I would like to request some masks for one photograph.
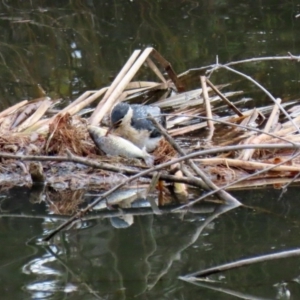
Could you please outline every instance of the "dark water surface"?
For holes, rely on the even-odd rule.
[[[292,187],[279,199],[280,190],[249,190],[233,194],[246,206],[230,210],[214,219],[220,207],[207,204],[199,214],[177,214],[158,216],[149,215],[136,217],[133,225],[126,229],[115,229],[108,219],[93,219],[83,222],[78,230],[73,229],[56,236],[48,246],[38,242],[42,236],[60,224],[62,217],[48,215],[48,208],[44,203],[32,204],[33,192],[23,189],[16,189],[0,194],[1,204],[0,232],[1,236],[0,259],[0,299],[239,299],[300,299],[300,259],[296,257],[263,263],[210,276],[211,282],[200,282],[196,285],[179,280],[178,276],[242,258],[291,249],[299,247],[299,188]],[[37,85],[41,85],[48,95],[71,100],[86,90],[98,88],[107,85],[121,68],[134,49],[153,46],[170,61],[177,72],[214,63],[217,54],[221,63],[253,57],[286,55],[288,51],[298,56],[300,45],[300,18],[294,18],[300,11],[300,3],[296,1],[144,1],[91,1],[38,1],[1,1],[0,6],[0,89],[1,95],[0,110],[23,99],[33,99],[39,96]],[[299,98],[299,65],[293,61],[247,64],[238,68],[254,77],[276,96],[286,100]],[[255,98],[256,104],[269,103],[266,97],[239,78],[222,71],[214,74],[211,80],[218,83],[234,81],[240,89],[250,91],[245,95]]]

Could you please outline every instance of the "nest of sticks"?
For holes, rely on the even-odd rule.
[[[126,175],[134,175],[149,169],[142,161],[108,157],[100,153],[89,136],[87,128],[88,124],[105,126],[107,117],[112,107],[119,101],[140,102],[155,91],[160,91],[159,96],[152,104],[167,112],[167,131],[162,132],[165,137],[152,155],[155,157],[155,165],[161,172],[161,179],[173,183],[177,182],[199,186],[197,179],[199,175],[190,164],[194,164],[206,174],[207,178],[217,185],[228,188],[241,188],[270,185],[277,187],[299,180],[300,162],[298,152],[300,136],[300,109],[297,102],[282,103],[262,87],[273,103],[269,106],[246,110],[230,101],[230,97],[237,98],[243,91],[220,92],[225,85],[216,86],[203,75],[196,90],[184,91],[184,77],[189,76],[189,72],[178,76],[167,61],[154,48],[146,48],[142,54],[140,50],[135,51],[129,61],[136,61],[125,75],[117,76],[111,86],[102,88],[96,91],[87,91],[66,107],[53,114],[53,108],[58,101],[45,97],[29,101],[23,101],[7,109],[0,113],[0,178],[1,186],[6,188],[12,185],[31,185],[35,180],[30,171],[30,161],[40,161],[43,181],[50,186],[54,182],[53,177],[60,176],[60,180],[65,183],[62,189],[71,188],[70,179],[79,176],[81,190],[83,185],[95,187],[95,181],[103,188],[111,175],[121,180]],[[131,81],[145,61],[158,78],[159,82]],[[227,65],[213,65],[206,68],[211,72],[222,68],[229,71],[237,72]],[[89,116],[82,117],[84,110],[97,100],[98,104]],[[227,106],[227,116],[217,116],[218,110],[221,111],[222,104]],[[171,165],[179,161],[177,168],[184,175],[177,177]],[[152,57],[168,74],[168,80],[151,59]],[[83,176],[94,172],[99,178],[91,183],[92,176]],[[238,72],[245,79],[257,83],[248,75]],[[140,180],[151,178],[151,169],[148,174],[142,175]],[[13,174],[18,174],[18,179],[9,184]],[[170,96],[170,91],[177,89],[177,94]],[[295,60],[299,58],[291,56],[290,60]]]

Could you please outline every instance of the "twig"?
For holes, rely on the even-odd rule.
[[[153,175],[151,182],[146,192],[146,198],[150,203],[152,209],[154,213],[159,215],[162,214],[159,209],[159,208],[156,203],[154,199],[148,196],[155,188],[158,181],[160,177],[160,173],[158,172],[154,172]]]
[[[285,56],[265,57],[261,57],[248,59],[232,62],[223,65],[230,66],[240,64],[248,63],[253,62],[272,61],[279,61],[284,60],[297,61],[297,63],[300,59],[300,56],[288,55],[290,56]],[[198,68],[192,68],[178,75],[179,78],[183,77],[187,75],[192,72],[195,72],[205,70],[212,68],[213,68],[217,65],[216,64],[212,64],[210,65],[205,66]],[[218,61],[217,64],[219,64]]]
[[[175,141],[167,132],[152,116],[148,116],[148,117],[162,134],[166,139],[181,156],[186,158],[185,160],[190,166],[193,170],[208,187],[213,190],[218,190],[218,188],[206,175],[202,170],[197,167],[193,161],[189,160],[184,152],[178,145]],[[221,190],[216,193],[220,196],[220,197],[228,203],[238,203],[240,202],[231,195],[225,191]]]
[[[300,149],[300,143],[291,143],[290,145],[284,144],[262,144],[258,145],[256,144],[238,145],[222,147],[212,149],[196,151],[186,155],[156,166],[151,169],[153,171],[157,171],[169,166],[175,163],[187,160],[194,157],[210,155],[223,152],[236,151],[247,149]],[[109,164],[105,163],[99,163],[92,161],[89,159],[82,158],[72,154],[72,159],[65,156],[45,156],[23,155],[19,155],[11,154],[0,152],[0,157],[14,159],[19,159],[25,161],[48,161],[71,162],[75,162],[83,164],[89,166],[110,171],[127,172],[131,174],[136,174],[138,171],[127,168],[120,169],[120,167],[115,167]],[[164,177],[164,174],[159,175]]]
[[[267,254],[268,255],[257,256],[252,258],[244,259],[234,262],[225,264],[207,269],[201,271],[186,275],[185,277],[189,278],[194,277],[203,277],[218,273],[220,272],[229,270],[253,264],[272,260],[298,256],[300,255],[300,249],[298,248],[293,250],[283,251],[279,253]]]
[[[244,116],[242,112],[228,99],[224,96],[214,84],[207,78],[206,77],[206,82],[219,97],[239,116],[242,117]]]
[[[203,97],[205,105],[206,114],[208,119],[207,122],[209,130],[209,133],[207,137],[206,138],[207,141],[211,141],[212,138],[215,130],[214,124],[212,120],[212,113],[209,99],[208,90],[207,92],[206,77],[204,76],[200,76],[200,80],[202,89]]]

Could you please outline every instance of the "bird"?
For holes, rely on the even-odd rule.
[[[145,148],[147,152],[151,152],[155,150],[159,143],[162,138],[161,132],[156,128],[151,120],[147,119],[148,114],[152,115],[155,119],[165,127],[166,126],[165,117],[161,116],[161,111],[159,107],[152,106],[148,105],[134,104],[129,104],[124,102],[120,102],[113,107],[110,114],[110,127],[108,131],[109,132],[113,131],[116,134],[130,141],[141,149]]]

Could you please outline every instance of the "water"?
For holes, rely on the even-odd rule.
[[[299,188],[293,187],[279,200],[280,190],[269,189],[238,192],[233,193],[246,207],[235,208],[214,219],[215,205],[206,205],[206,213],[197,214],[156,216],[150,215],[135,217],[133,225],[125,229],[114,228],[109,219],[96,218],[82,222],[81,229],[73,229],[58,235],[47,245],[40,243],[40,238],[62,222],[63,216],[49,215],[47,205],[43,202],[38,205],[33,191],[15,189],[1,194],[1,210],[0,285],[1,299],[200,299],[228,299],[256,297],[252,299],[290,299],[300,299],[298,258],[283,259],[259,264],[221,273],[210,277],[214,282],[200,282],[198,286],[182,281],[177,277],[202,269],[243,258],[299,247]],[[297,2],[255,1],[126,1],[107,2],[90,0],[64,4],[59,1],[12,1],[1,2],[0,24],[2,35],[1,44],[0,71],[1,109],[21,100],[39,97],[38,83],[53,98],[63,97],[67,102],[86,90],[102,87],[111,81],[134,49],[152,45],[169,60],[178,74],[188,69],[214,63],[217,55],[222,63],[251,57],[285,55],[289,51],[297,56],[300,33],[300,21],[294,17],[299,14],[300,6]],[[240,66],[239,69],[251,75],[258,80],[275,95],[287,100],[297,98],[299,94],[299,71],[296,62],[266,62]],[[236,86],[247,91],[247,95],[255,98],[257,104],[270,103],[268,99],[246,82],[224,71],[213,74],[211,81],[216,82],[234,82],[232,89]],[[143,71],[142,78],[149,79],[149,73]],[[192,83],[196,86],[199,82],[197,76]]]
[[[1,232],[2,236],[1,259],[1,299],[62,299],[66,293],[72,299],[97,299],[95,294],[106,299],[196,299],[200,293],[204,299],[233,299],[227,292],[262,297],[258,299],[275,299],[283,283],[295,299],[300,295],[298,257],[266,262],[210,276],[214,283],[199,282],[211,288],[197,286],[181,281],[178,277],[206,268],[243,258],[297,248],[299,243],[298,198],[299,188],[290,188],[283,201],[278,199],[280,191],[271,189],[258,191],[233,193],[247,206],[230,210],[216,217],[216,213],[221,209],[218,205],[208,204],[202,207],[202,213],[176,214],[157,216],[150,215],[134,217],[134,224],[126,229],[115,229],[109,219],[96,218],[81,222],[82,230],[75,229],[60,233],[48,244],[39,243],[40,238],[63,221],[57,216],[47,216],[47,207],[43,204],[33,204],[30,191],[22,189],[15,189],[6,194],[2,204]],[[227,290],[224,292],[211,290],[212,287]]]

